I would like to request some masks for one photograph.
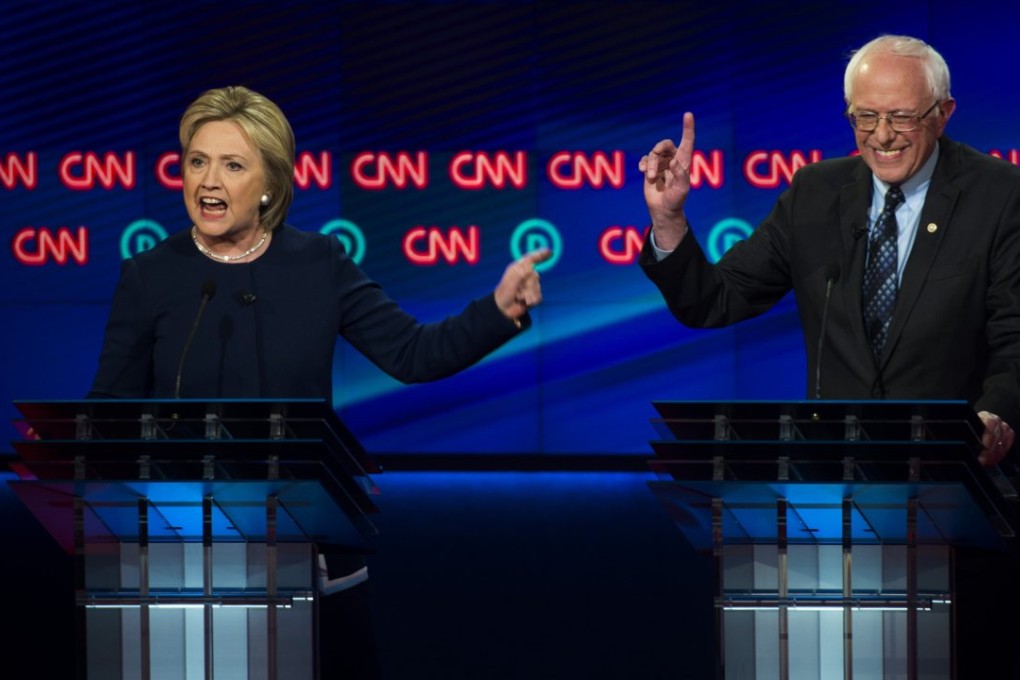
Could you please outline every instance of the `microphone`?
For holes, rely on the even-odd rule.
[[[821,399],[821,375],[822,355],[826,333],[827,318],[831,293],[835,282],[839,279],[840,273],[839,265],[835,263],[830,263],[826,268],[825,272],[826,280],[826,291],[821,320],[816,361],[816,372],[815,399]]]
[[[257,300],[257,296],[253,293],[249,291],[243,290],[238,290],[237,295],[241,302],[246,306],[254,304]]]
[[[174,399],[179,399],[180,395],[182,378],[186,357],[197,330],[199,326],[202,315],[207,304],[214,296],[218,287],[214,280],[210,279],[201,286],[201,301],[195,318],[182,350],[176,377],[174,393]]]

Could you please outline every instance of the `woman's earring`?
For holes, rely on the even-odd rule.
[[[261,196],[261,198],[260,202],[263,207],[268,206],[268,205],[270,201],[270,196],[266,193]]]

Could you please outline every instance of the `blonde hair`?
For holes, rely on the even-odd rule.
[[[260,222],[268,229],[274,229],[284,222],[293,199],[294,189],[295,138],[291,126],[279,107],[263,95],[242,86],[229,86],[206,91],[190,104],[181,117],[179,134],[183,157],[187,155],[190,144],[198,129],[207,123],[217,121],[230,121],[237,124],[260,155],[265,170],[269,203],[260,209]]]

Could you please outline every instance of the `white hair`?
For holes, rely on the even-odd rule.
[[[845,70],[844,83],[844,97],[849,104],[852,100],[853,82],[862,61],[871,54],[884,53],[921,59],[931,95],[940,102],[951,98],[950,89],[950,77],[948,67],[942,56],[933,48],[923,41],[912,37],[899,35],[883,35],[872,40],[854,52]]]

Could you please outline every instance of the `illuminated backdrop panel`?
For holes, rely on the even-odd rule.
[[[842,73],[849,51],[881,32],[908,32],[931,41],[948,58],[959,105],[948,134],[1017,163],[1018,75],[1007,40],[994,39],[1000,27],[1016,25],[1020,9],[1002,8],[983,14],[953,2],[907,2],[864,13],[829,3],[493,2],[200,3],[184,0],[172,3],[8,5],[0,34],[0,194],[4,243],[0,276],[3,356],[0,414],[10,420],[12,399],[78,398],[89,388],[121,259],[188,225],[179,193],[176,122],[186,104],[206,88],[241,83],[272,97],[288,115],[297,135],[296,197],[289,221],[301,229],[333,233],[389,293],[422,319],[440,318],[492,289],[513,257],[536,245],[552,245],[557,256],[542,273],[546,302],[535,311],[535,328],[474,368],[444,382],[402,387],[341,343],[335,368],[335,406],[372,453],[504,452],[648,454],[652,399],[800,399],[805,393],[803,350],[792,300],[742,327],[696,332],[675,324],[633,260],[647,221],[636,162],[660,138],[679,135],[683,110],[697,115],[696,188],[688,207],[697,238],[716,255],[754,228],[800,164],[851,153],[854,142],[842,114]]]

